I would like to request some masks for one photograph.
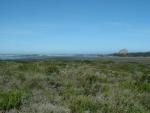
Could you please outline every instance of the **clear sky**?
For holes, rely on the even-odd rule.
[[[150,51],[150,0],[0,0],[0,53],[104,53],[115,52],[122,48],[126,48],[130,51]]]

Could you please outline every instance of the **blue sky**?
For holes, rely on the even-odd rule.
[[[115,52],[123,48],[127,48],[130,51],[150,51],[150,0],[0,0],[0,53],[106,53]]]

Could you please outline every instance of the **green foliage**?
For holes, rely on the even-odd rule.
[[[136,88],[135,81],[131,80],[127,80],[129,81],[125,81],[120,83],[120,87],[128,89],[134,89],[135,91]]]
[[[59,69],[56,65],[52,64],[50,65],[49,65],[46,71],[47,74],[56,73],[60,72],[59,71]]]
[[[37,63],[25,63],[18,66],[19,71],[20,70],[23,71],[27,71],[38,72],[40,70]]]
[[[100,106],[99,105],[96,101],[93,101],[90,97],[86,96],[79,96],[75,98],[74,98],[71,103],[70,108],[72,112],[73,113],[84,113],[86,111],[93,112],[91,113],[96,113]]]
[[[109,59],[103,58],[101,59],[83,60],[64,59],[60,59],[28,61],[0,61],[0,112],[8,112],[35,113],[47,113],[52,109],[53,113],[149,113],[150,111],[150,62],[148,61],[145,62],[135,59],[136,62],[130,62],[134,59],[123,59],[123,62],[119,59]],[[6,88],[9,91],[5,91]]]
[[[150,92],[150,83],[147,83],[145,82],[140,86],[141,90],[142,90]]]
[[[22,100],[23,93],[21,91],[15,90],[12,90],[8,91],[1,91],[0,94],[0,110],[8,110],[12,108],[19,108],[21,104]]]
[[[146,93],[142,94],[142,95],[140,99],[140,101],[149,111],[150,109],[150,94],[149,93]]]
[[[150,75],[149,74],[147,75],[143,74],[145,75],[142,75],[134,80],[136,80],[136,83],[135,83],[137,87],[140,91],[145,91],[150,92]]]

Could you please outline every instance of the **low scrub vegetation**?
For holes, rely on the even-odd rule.
[[[16,107],[17,109],[21,104],[21,96],[22,96],[21,92],[20,92],[16,90],[12,90],[8,91],[7,92],[5,91],[1,91],[0,94],[0,100],[1,98],[0,103],[0,109],[3,110],[14,108]]]
[[[101,59],[87,60],[60,60],[50,60],[28,61],[0,61],[0,113],[149,113],[150,111],[150,61],[143,63],[137,61],[133,62],[127,60],[125,61]]]

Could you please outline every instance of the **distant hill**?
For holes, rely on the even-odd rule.
[[[111,54],[111,56],[115,56],[128,57],[150,57],[150,52],[132,52],[127,54],[123,54],[117,53]]]

